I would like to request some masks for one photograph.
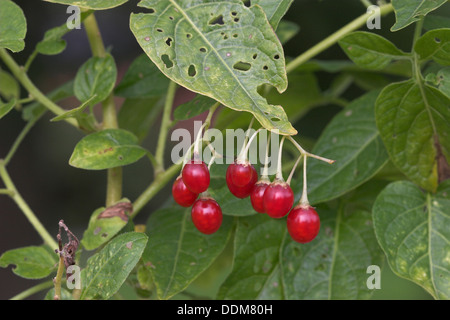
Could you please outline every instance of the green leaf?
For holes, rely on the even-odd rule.
[[[398,49],[392,42],[376,34],[368,32],[356,31],[344,36],[339,42],[339,44],[344,51],[357,65],[370,69],[375,69],[379,70],[385,68],[392,60],[404,58],[407,54]]]
[[[259,6],[246,7],[240,1],[232,2],[211,2],[206,0],[199,2],[151,0],[143,0],[138,5],[153,11],[149,13],[131,14],[131,29],[141,47],[163,73],[175,82],[193,91],[209,97],[232,109],[252,113],[263,126],[270,130],[278,129],[281,134],[296,134],[296,130],[291,125],[282,107],[269,104],[258,92],[258,88],[265,84],[274,86],[282,93],[287,87],[287,81],[283,49],[276,35],[268,22],[264,12]]]
[[[429,31],[419,38],[415,44],[414,51],[418,53],[421,60],[432,59],[438,63],[442,65],[450,65],[450,28],[446,29],[437,29]]]
[[[450,234],[448,226],[450,225],[450,202],[449,198],[450,190],[449,180],[443,183],[435,195],[424,193],[415,185],[410,182],[398,181],[387,186],[378,197],[373,207],[374,225],[376,234],[380,245],[386,254],[391,269],[398,275],[415,282],[423,287],[436,299],[450,299],[450,262],[448,257],[450,250]]]
[[[14,108],[16,102],[14,98],[13,100],[12,100],[5,104],[0,100],[0,119],[1,119],[7,114]]]
[[[270,24],[274,30],[276,30],[282,18],[286,13],[290,7],[294,0],[280,0],[276,1],[270,0],[252,0],[250,5],[259,5],[264,11]]]
[[[427,0],[392,0],[392,4],[394,8],[396,19],[396,23],[391,27],[391,31],[397,31],[404,28],[413,23],[417,21],[422,17],[426,15],[430,12],[436,9],[448,1],[446,0],[435,0],[431,1]]]
[[[61,289],[61,295],[60,300],[73,300],[73,298],[71,292],[66,289],[63,286]],[[44,298],[44,300],[54,300],[55,292],[55,288],[51,288],[47,293]]]
[[[186,120],[201,114],[205,112],[211,108],[215,104],[215,100],[205,96],[197,94],[193,99],[185,103],[180,105],[175,109],[174,114],[174,120]]]
[[[55,122],[64,120],[70,118],[78,118],[89,105],[91,101],[92,101],[96,98],[96,94],[87,100],[78,107],[70,110],[62,114],[51,119],[50,121]]]
[[[101,10],[110,9],[121,5],[128,1],[129,0],[44,0],[48,2],[63,4],[66,5],[72,5],[77,6],[81,8],[96,10]]]
[[[86,61],[78,70],[75,78],[74,87],[74,91],[75,95],[81,102],[85,102],[91,99],[96,94],[96,99],[91,100],[90,104],[93,105],[106,99],[112,91],[116,82],[117,72],[116,66],[113,58],[109,53],[104,57],[93,57]]]
[[[383,89],[376,102],[376,121],[381,137],[393,163],[410,179],[426,190],[435,191],[438,183],[438,153],[442,152],[446,158],[450,160],[450,137],[448,133],[450,122],[449,98],[436,89],[422,83],[418,84],[413,80],[403,82],[394,83]]]
[[[169,79],[163,75],[150,59],[144,54],[142,54],[132,62],[126,73],[121,81],[115,89],[115,94],[122,97],[129,98],[146,98],[159,97],[166,94],[167,90]]]
[[[112,238],[120,231],[124,228],[128,221],[128,217],[121,215],[103,217],[102,213],[103,213],[107,210],[104,206],[96,210],[95,210],[90,219],[88,227],[85,231],[81,242],[83,246],[86,250],[92,250],[97,248],[107,242]],[[126,200],[122,200],[121,202],[130,203]]]
[[[150,270],[156,286],[158,299],[168,299],[183,290],[205,270],[209,267],[225,248],[232,229],[232,219],[225,216],[219,230],[215,233],[211,235],[206,235],[199,232],[195,227],[191,219],[190,208],[182,208],[177,206],[164,209],[153,212],[148,220],[146,232],[151,240],[142,257],[144,263]]]
[[[18,276],[29,279],[40,279],[46,277],[56,270],[56,266],[58,262],[58,255],[50,251],[47,247],[41,246],[29,246],[6,251],[0,258],[0,267],[5,268],[9,265],[12,264],[16,266],[12,271]]]
[[[377,243],[373,229],[369,209],[383,184],[371,183],[363,186],[353,193],[341,200],[337,208],[322,205],[317,207],[321,222],[321,229],[316,239],[306,244],[300,244],[292,241],[287,231],[285,219],[273,219],[265,215],[239,218],[236,231],[233,270],[223,284],[218,295],[217,299],[285,299],[289,300],[308,299],[368,299],[373,292],[366,287],[367,273],[367,266],[374,265],[382,266],[383,254]]]
[[[0,90],[0,94],[4,99],[9,100],[13,98],[20,99],[20,87],[16,79],[9,73],[1,69],[0,70],[0,84],[1,82]]]
[[[375,124],[374,107],[379,91],[372,91],[355,100],[333,118],[325,129],[312,150],[312,153],[337,161],[333,165],[311,158],[307,161],[308,184],[308,196],[311,203],[315,204],[336,198],[357,187],[375,175],[388,161],[388,156]],[[300,196],[302,187],[301,183],[302,179],[292,181],[292,187],[298,197]]]
[[[436,77],[438,80],[438,87],[440,91],[450,98],[450,67],[446,67],[448,68],[444,68],[437,73]]]
[[[84,300],[99,299],[108,299],[119,289],[141,257],[148,240],[148,238],[144,233],[132,232],[119,235],[110,241],[100,252],[89,258],[86,268],[82,270],[82,293],[80,299]]]
[[[78,168],[90,170],[100,170],[127,165],[137,161],[146,154],[146,150],[139,146],[137,137],[125,130],[121,129],[108,129],[91,134],[85,137],[77,144],[68,164]]]
[[[423,26],[425,30],[430,30],[444,28],[450,28],[450,18],[442,16],[433,15],[429,15],[425,17]]]
[[[118,116],[119,127],[131,132],[137,136],[139,141],[141,141],[145,138],[157,119],[164,105],[164,98],[161,98],[131,99],[130,98],[125,100],[120,109]]]
[[[12,1],[8,0],[0,0],[0,48],[6,48],[14,52],[18,52],[23,50],[25,46],[24,38],[25,38],[27,27],[26,19],[22,10],[19,6]]]
[[[300,29],[300,27],[295,23],[290,21],[282,20],[279,24],[277,30],[276,28],[276,33],[281,43],[284,44],[288,42],[290,40],[295,36],[296,36]]]

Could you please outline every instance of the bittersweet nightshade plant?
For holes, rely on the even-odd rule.
[[[366,12],[372,1],[356,1],[361,7],[361,15],[296,56],[285,56],[285,44],[295,36],[303,22],[284,19],[294,0],[194,0],[140,0],[129,18],[129,34],[142,50],[119,80],[114,49],[106,50],[96,16],[128,0],[45,0],[52,3],[79,8],[78,20],[89,41],[92,56],[79,66],[74,78],[48,94],[41,91],[41,84],[30,78],[29,71],[38,55],[58,55],[66,49],[65,35],[73,30],[68,23],[48,30],[38,44],[26,43],[27,20],[20,6],[11,0],[0,0],[0,120],[7,123],[9,113],[19,112],[26,123],[7,153],[0,155],[0,196],[14,201],[41,238],[42,242],[0,253],[0,267],[14,266],[12,272],[25,279],[42,279],[41,283],[11,298],[23,299],[40,292],[48,299],[112,299],[116,298],[165,299],[179,298],[242,299],[370,299],[375,291],[367,286],[368,267],[390,268],[394,273],[423,287],[435,299],[450,299],[450,31],[447,18],[438,16],[447,1],[383,0]],[[84,231],[76,235],[63,211],[54,225],[44,226],[15,185],[8,168],[23,140],[47,112],[52,118],[46,125],[51,129],[55,122],[62,122],[83,134],[66,164],[79,170],[106,171],[106,198],[102,207],[94,208]],[[202,113],[206,119],[179,159],[166,163],[171,133],[178,121],[190,121]],[[123,188],[124,168],[141,160],[150,162],[154,178],[135,199],[126,198],[129,191]],[[393,33],[413,25],[410,50],[401,50],[395,43],[371,30],[366,23],[374,14],[395,16],[395,24],[382,27]],[[313,108],[330,105],[341,108],[312,142],[302,136],[301,122]],[[239,129],[245,134],[242,144],[231,150],[219,149],[230,129]],[[251,157],[263,148],[257,141],[265,131],[280,144],[269,152],[269,143],[265,148],[265,157]],[[335,45],[349,58],[344,60],[317,60],[318,55]],[[182,86],[195,94],[195,98],[174,108],[176,96]],[[22,67],[14,56],[27,46],[34,48]],[[145,206],[156,197],[167,197],[162,208],[155,210]],[[317,84],[320,73],[333,78],[326,91]],[[78,103],[67,111],[58,104],[69,97]],[[357,87],[358,96],[349,98],[345,93],[352,86]],[[159,135],[148,135],[159,116]],[[151,151],[142,142],[148,137],[155,142]],[[146,217],[146,225],[135,224],[137,215]],[[165,186],[173,186],[169,197],[163,191]],[[124,98],[119,106],[116,97]]]

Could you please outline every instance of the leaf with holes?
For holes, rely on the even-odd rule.
[[[19,6],[12,1],[6,0],[0,0],[0,48],[6,48],[14,52],[18,52],[23,50],[25,46],[24,38],[25,38],[27,27],[26,19],[22,10]]]
[[[450,99],[437,89],[421,83],[416,83],[413,79],[398,83],[394,83],[384,88],[377,99],[375,112],[377,127],[392,161],[409,179],[428,191],[436,191],[440,174],[443,169],[441,161],[448,163],[450,156],[450,137],[448,128],[450,127]]]
[[[151,214],[147,224],[146,232],[151,240],[142,257],[143,262],[151,271],[156,287],[158,298],[163,299],[168,299],[184,289],[212,264],[224,249],[229,239],[233,223],[231,217],[224,217],[222,224],[218,231],[211,235],[202,234],[196,229],[192,221],[190,208],[182,208],[177,206],[156,211]]]
[[[429,31],[419,38],[415,44],[414,49],[419,55],[420,59],[424,60],[428,59],[432,59],[438,63],[442,65],[450,65],[450,28],[446,29],[437,29]]]
[[[31,246],[27,247],[19,248],[7,251],[0,256],[0,267],[4,268],[11,264],[17,266],[12,270],[18,276],[29,279],[40,279],[49,275],[56,270],[56,266],[58,262],[58,255],[50,251],[47,247],[41,246]]]
[[[339,44],[344,51],[357,65],[370,69],[384,69],[392,60],[404,58],[407,54],[398,49],[393,43],[383,37],[373,33],[357,31],[358,32],[353,32],[343,37],[339,42]]]
[[[136,162],[145,155],[147,151],[138,145],[138,138],[130,132],[122,129],[107,129],[102,131],[91,134],[83,138],[76,146],[69,161],[69,164],[78,168],[90,170],[100,170],[123,166]]]
[[[404,28],[413,23],[417,21],[422,17],[426,15],[430,12],[436,9],[448,1],[446,0],[432,0],[434,1],[426,0],[392,0],[392,4],[394,8],[396,19],[396,23],[392,26],[391,31],[397,31]]]
[[[87,9],[100,10],[108,9],[116,7],[121,5],[128,1],[129,0],[45,0],[45,1],[67,5],[72,5]]]
[[[283,48],[268,21],[263,10],[258,6],[246,7],[241,1],[219,2],[205,0],[193,2],[174,0],[167,1],[159,0],[143,0],[138,4],[151,12],[132,14],[130,20],[131,30],[144,51],[165,75],[177,83],[191,90],[211,98],[234,110],[251,112],[265,129],[279,130],[281,134],[293,135],[297,133],[289,121],[282,107],[277,105],[270,105],[258,92],[258,88],[265,84],[275,86],[281,93],[287,89],[287,81]]]
[[[116,65],[113,58],[109,53],[104,57],[92,57],[81,66],[77,72],[74,83],[74,94],[81,102],[85,102],[91,99],[95,95],[96,97],[89,102],[93,105],[106,99],[113,89],[116,81],[117,73]]]
[[[436,299],[450,299],[450,231],[448,227],[450,223],[450,181],[444,182],[439,188],[436,194],[426,194],[418,187],[410,182],[398,181],[387,186],[380,194],[373,207],[374,227],[379,242],[386,255],[392,270],[398,275],[415,282],[423,287]]]
[[[82,293],[80,299],[84,300],[99,299],[107,299],[119,290],[123,283],[127,278],[141,257],[148,240],[148,238],[144,233],[132,232],[128,232],[119,235],[110,241],[101,251],[90,257],[87,263],[86,268],[82,270],[81,276],[82,280]]]

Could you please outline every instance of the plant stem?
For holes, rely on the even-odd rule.
[[[304,150],[295,140],[292,136],[287,136],[287,137],[294,145],[300,152],[303,156],[306,156],[318,159],[319,160],[332,164],[336,161],[334,160],[328,159],[323,157],[312,154]]]
[[[326,38],[314,46],[309,49],[286,65],[286,72],[288,73],[294,70],[301,65],[312,58],[330,47],[340,40],[342,37],[351,32],[358,29],[365,24],[368,19],[372,13],[365,13]],[[380,7],[380,14],[385,15],[394,10],[392,4],[387,4]]]
[[[93,56],[101,58],[107,56],[102,38],[94,13],[92,13],[83,21]],[[107,180],[106,203],[107,208],[120,200],[122,196],[122,188],[123,176],[122,167],[116,167],[107,170]],[[103,129],[114,129],[118,127],[117,115],[113,92],[102,102],[103,122]]]
[[[363,5],[367,8],[371,6],[372,5],[374,5],[368,0],[360,0]]]
[[[57,274],[55,278],[54,277],[54,282],[55,294],[53,300],[60,300],[61,298],[61,284],[62,278],[64,271],[65,268],[64,263],[64,258],[60,252],[59,264],[58,265]]]
[[[11,298],[9,299],[12,300],[22,300],[34,294],[47,289],[51,288],[53,285],[53,281],[50,280],[39,284],[28,289],[22,292]]]
[[[280,143],[278,157],[277,170],[276,175],[276,179],[279,180],[283,181],[282,168],[282,156],[283,144],[286,137],[287,136],[283,136]]]
[[[50,248],[59,248],[56,242],[53,238],[48,232],[30,208],[20,194],[13,183],[5,167],[3,160],[0,160],[0,175],[7,189],[12,193],[11,197],[22,211],[28,220],[32,225],[41,237],[46,244],[50,246]]]
[[[27,74],[23,68],[18,65],[15,61],[8,53],[4,48],[0,48],[0,57],[3,61],[8,67],[17,79],[29,93],[33,97],[39,102],[43,105],[49,110],[56,115],[60,115],[66,112],[66,111],[57,105],[41,92],[33,83],[29,78]],[[78,128],[78,123],[74,118],[69,118],[64,120],[70,124],[77,128]]]
[[[300,201],[300,206],[304,208],[308,208],[309,206],[309,202],[307,192],[307,160],[308,156],[306,156],[304,157],[303,168],[303,188],[302,195]]]
[[[166,97],[161,124],[155,157],[156,162],[155,173],[156,177],[160,172],[164,170],[164,153],[167,142],[166,140],[169,129],[171,126],[171,122],[170,118],[172,109],[177,87],[177,83],[170,81],[167,92]]]

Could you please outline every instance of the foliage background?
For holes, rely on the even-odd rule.
[[[105,196],[105,172],[79,170],[68,165],[68,160],[76,143],[82,138],[81,133],[61,122],[49,123],[50,114],[46,116],[32,130],[23,143],[9,166],[9,171],[21,193],[50,232],[56,236],[58,229],[57,222],[62,218],[75,234],[81,235],[86,227],[93,209],[102,206]],[[298,23],[302,30],[284,46],[286,56],[296,56],[309,48],[356,17],[364,13],[366,9],[359,0],[295,0],[284,19]],[[78,67],[91,56],[85,31],[80,29],[66,35],[67,47],[63,53],[56,56],[38,56],[30,71],[30,76],[43,92],[48,92],[75,76]],[[96,14],[106,47],[110,48],[118,66],[119,80],[133,59],[142,52],[129,28],[129,12],[138,12],[137,0],[131,0],[122,6]],[[34,46],[48,29],[63,24],[69,16],[66,12],[66,7],[41,1],[14,0],[23,10],[27,19],[28,28],[25,50],[14,55],[19,64],[23,64]],[[40,243],[41,239],[15,205],[7,196],[1,196],[0,201],[0,253],[15,248]],[[382,289],[375,292],[372,299],[432,299],[423,289],[411,282],[399,278],[392,273],[386,263],[382,276]],[[302,136],[316,138],[340,107],[332,105],[327,105],[314,109],[293,125]],[[142,160],[131,166],[124,167],[124,196],[134,200],[151,179],[153,172],[148,161]],[[12,111],[0,126],[0,156],[5,155],[23,125],[20,114]],[[7,299],[37,283],[17,277],[8,269],[0,269],[0,299]],[[371,30],[391,40],[402,50],[410,50],[413,26],[394,33],[388,31],[394,22],[394,14],[382,18],[381,30]],[[161,195],[152,200],[138,217],[136,223],[145,223],[149,213],[163,206],[170,198],[170,184],[162,190]],[[337,44],[316,58],[327,60],[348,59]],[[174,106],[192,98],[194,94],[184,89],[179,89]],[[327,88],[331,80],[330,73],[317,73],[320,87]],[[154,150],[154,138],[158,131],[157,125],[143,145]],[[350,100],[363,93],[356,87],[351,87],[344,96]],[[440,10],[441,15],[450,15],[450,5],[446,4]],[[193,118],[177,125],[191,128]],[[67,100],[60,104],[68,108],[74,106],[74,101]],[[42,298],[32,295],[31,299]],[[119,107],[122,101],[118,99]]]

